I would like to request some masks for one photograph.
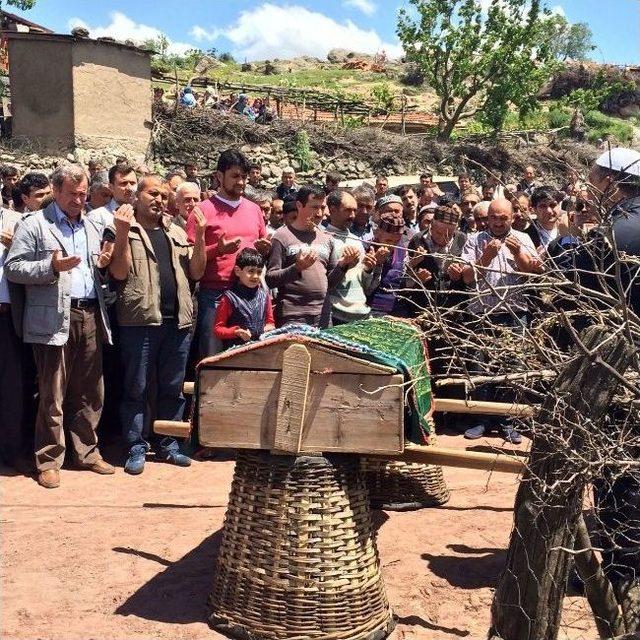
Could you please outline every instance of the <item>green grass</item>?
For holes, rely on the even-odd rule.
[[[237,63],[229,63],[211,70],[208,74],[212,82],[229,82],[237,84],[258,85],[277,87],[308,88],[334,94],[338,92],[357,94],[361,96],[368,96],[374,85],[387,83],[394,92],[399,93],[404,87],[398,82],[389,78],[384,74],[329,67],[306,69],[294,69],[291,73],[285,72],[266,76],[258,71],[241,71],[241,65]],[[191,74],[185,71],[179,70],[178,75],[181,81],[186,81]]]
[[[588,126],[587,137],[592,142],[609,137],[613,137],[618,141],[622,143],[627,143],[632,140],[634,133],[633,125],[623,120],[609,116],[598,111],[589,111],[585,116],[585,120]]]
[[[555,101],[549,101],[539,110],[522,119],[518,118],[517,113],[510,113],[506,119],[504,131],[535,130],[544,131],[550,129],[556,129],[569,126],[572,116],[572,110],[562,107]],[[627,121],[604,114],[598,111],[591,111],[585,114],[585,121],[587,125],[587,139],[592,142],[611,136],[621,143],[629,143],[634,136],[633,120]],[[453,137],[464,138],[465,135],[474,134],[491,133],[488,129],[475,119],[466,123],[465,129]],[[560,132],[560,136],[568,136],[569,130],[565,129]]]

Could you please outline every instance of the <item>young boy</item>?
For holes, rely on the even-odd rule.
[[[262,284],[261,278],[265,262],[263,257],[257,250],[250,248],[245,248],[238,253],[233,270],[236,280],[232,287],[224,293],[216,311],[214,326],[214,334],[221,340],[226,348],[244,343],[250,340],[257,340],[263,333],[274,329],[273,309],[268,291]]]

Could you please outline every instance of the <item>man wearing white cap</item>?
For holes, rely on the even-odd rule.
[[[636,549],[640,536],[640,473],[636,470],[619,470],[594,480],[594,503],[598,520],[598,538],[602,556],[602,566],[613,587],[617,598],[620,602],[637,583],[640,572],[640,555]],[[597,159],[589,175],[589,181],[600,211],[607,212],[617,249],[622,254],[640,257],[640,152],[619,146],[602,153]],[[550,253],[559,268],[576,275],[581,286],[574,295],[580,296],[582,291],[610,289],[613,296],[619,295],[616,285],[608,282],[599,274],[609,272],[616,259],[605,236],[596,227],[587,236],[588,242],[584,243],[578,238],[570,236],[558,239],[556,250]],[[620,277],[627,304],[635,314],[640,313],[640,297],[639,268],[631,261],[621,260],[619,264]],[[637,423],[620,425],[620,419],[610,412],[608,429],[630,429],[632,437],[640,437],[640,428]],[[563,261],[563,253],[570,259]]]
[[[589,182],[597,193],[602,195],[602,205],[607,206],[640,195],[640,152],[629,148],[617,147],[606,151],[598,157],[589,175]]]
[[[631,470],[594,483],[594,495],[597,514],[602,526],[602,537],[604,549],[602,553],[603,566],[619,601],[637,584],[640,573],[640,555],[637,551],[637,542],[640,536],[640,473]],[[602,193],[601,204],[609,208],[613,234],[619,252],[632,256],[640,256],[640,151],[619,147],[605,152],[596,160],[596,164],[590,173],[589,180],[594,188]],[[622,262],[620,276],[629,306],[636,314],[640,313],[640,269],[632,263]],[[640,436],[640,428],[636,423],[631,430],[636,438]]]

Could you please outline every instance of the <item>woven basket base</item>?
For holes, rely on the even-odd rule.
[[[235,640],[264,640],[265,636],[257,635],[248,630],[245,626],[232,623],[222,617],[212,614],[209,618],[209,626],[215,631]],[[382,624],[377,628],[363,634],[350,636],[350,640],[384,640],[394,629],[396,625],[396,620],[394,616],[390,614],[386,622]]]
[[[398,511],[408,511],[443,505],[450,499],[450,493],[444,479],[442,468],[438,465],[399,462],[363,457],[361,463],[369,491],[371,508]]]
[[[247,640],[382,640],[394,625],[382,578],[371,522],[368,496],[358,457],[342,455],[330,456],[277,456],[262,451],[242,451],[238,455],[209,602],[210,613],[209,622],[214,629],[231,637]]]

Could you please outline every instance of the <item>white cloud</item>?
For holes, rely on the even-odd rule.
[[[371,16],[376,12],[377,8],[376,4],[371,0],[345,0],[344,5],[348,7],[354,8],[359,10],[365,14]]]
[[[551,8],[551,15],[558,15],[565,18],[567,17],[564,8],[560,5],[556,5]]]
[[[212,42],[216,40],[223,32],[219,29],[215,28],[208,30],[198,25],[192,27],[189,33],[189,35],[199,42],[204,41]]]
[[[396,58],[402,56],[402,50],[399,45],[383,41],[375,31],[362,29],[349,20],[340,23],[321,13],[313,11],[297,5],[279,6],[268,2],[254,9],[242,12],[234,24],[225,30],[223,35],[234,44],[233,56],[240,60],[283,59],[306,55],[324,58],[332,48],[343,48],[363,53],[374,54],[384,49],[390,58]]]
[[[70,19],[68,24],[70,29],[79,26],[87,28],[91,38],[106,37],[110,37],[121,41],[130,40],[138,44],[150,39],[155,39],[164,33],[155,27],[150,26],[135,22],[121,12],[112,12],[110,15],[111,22],[105,26],[96,26],[92,27],[88,25],[82,20],[76,17]],[[169,40],[168,53],[182,55],[188,50],[195,47],[191,44]]]

